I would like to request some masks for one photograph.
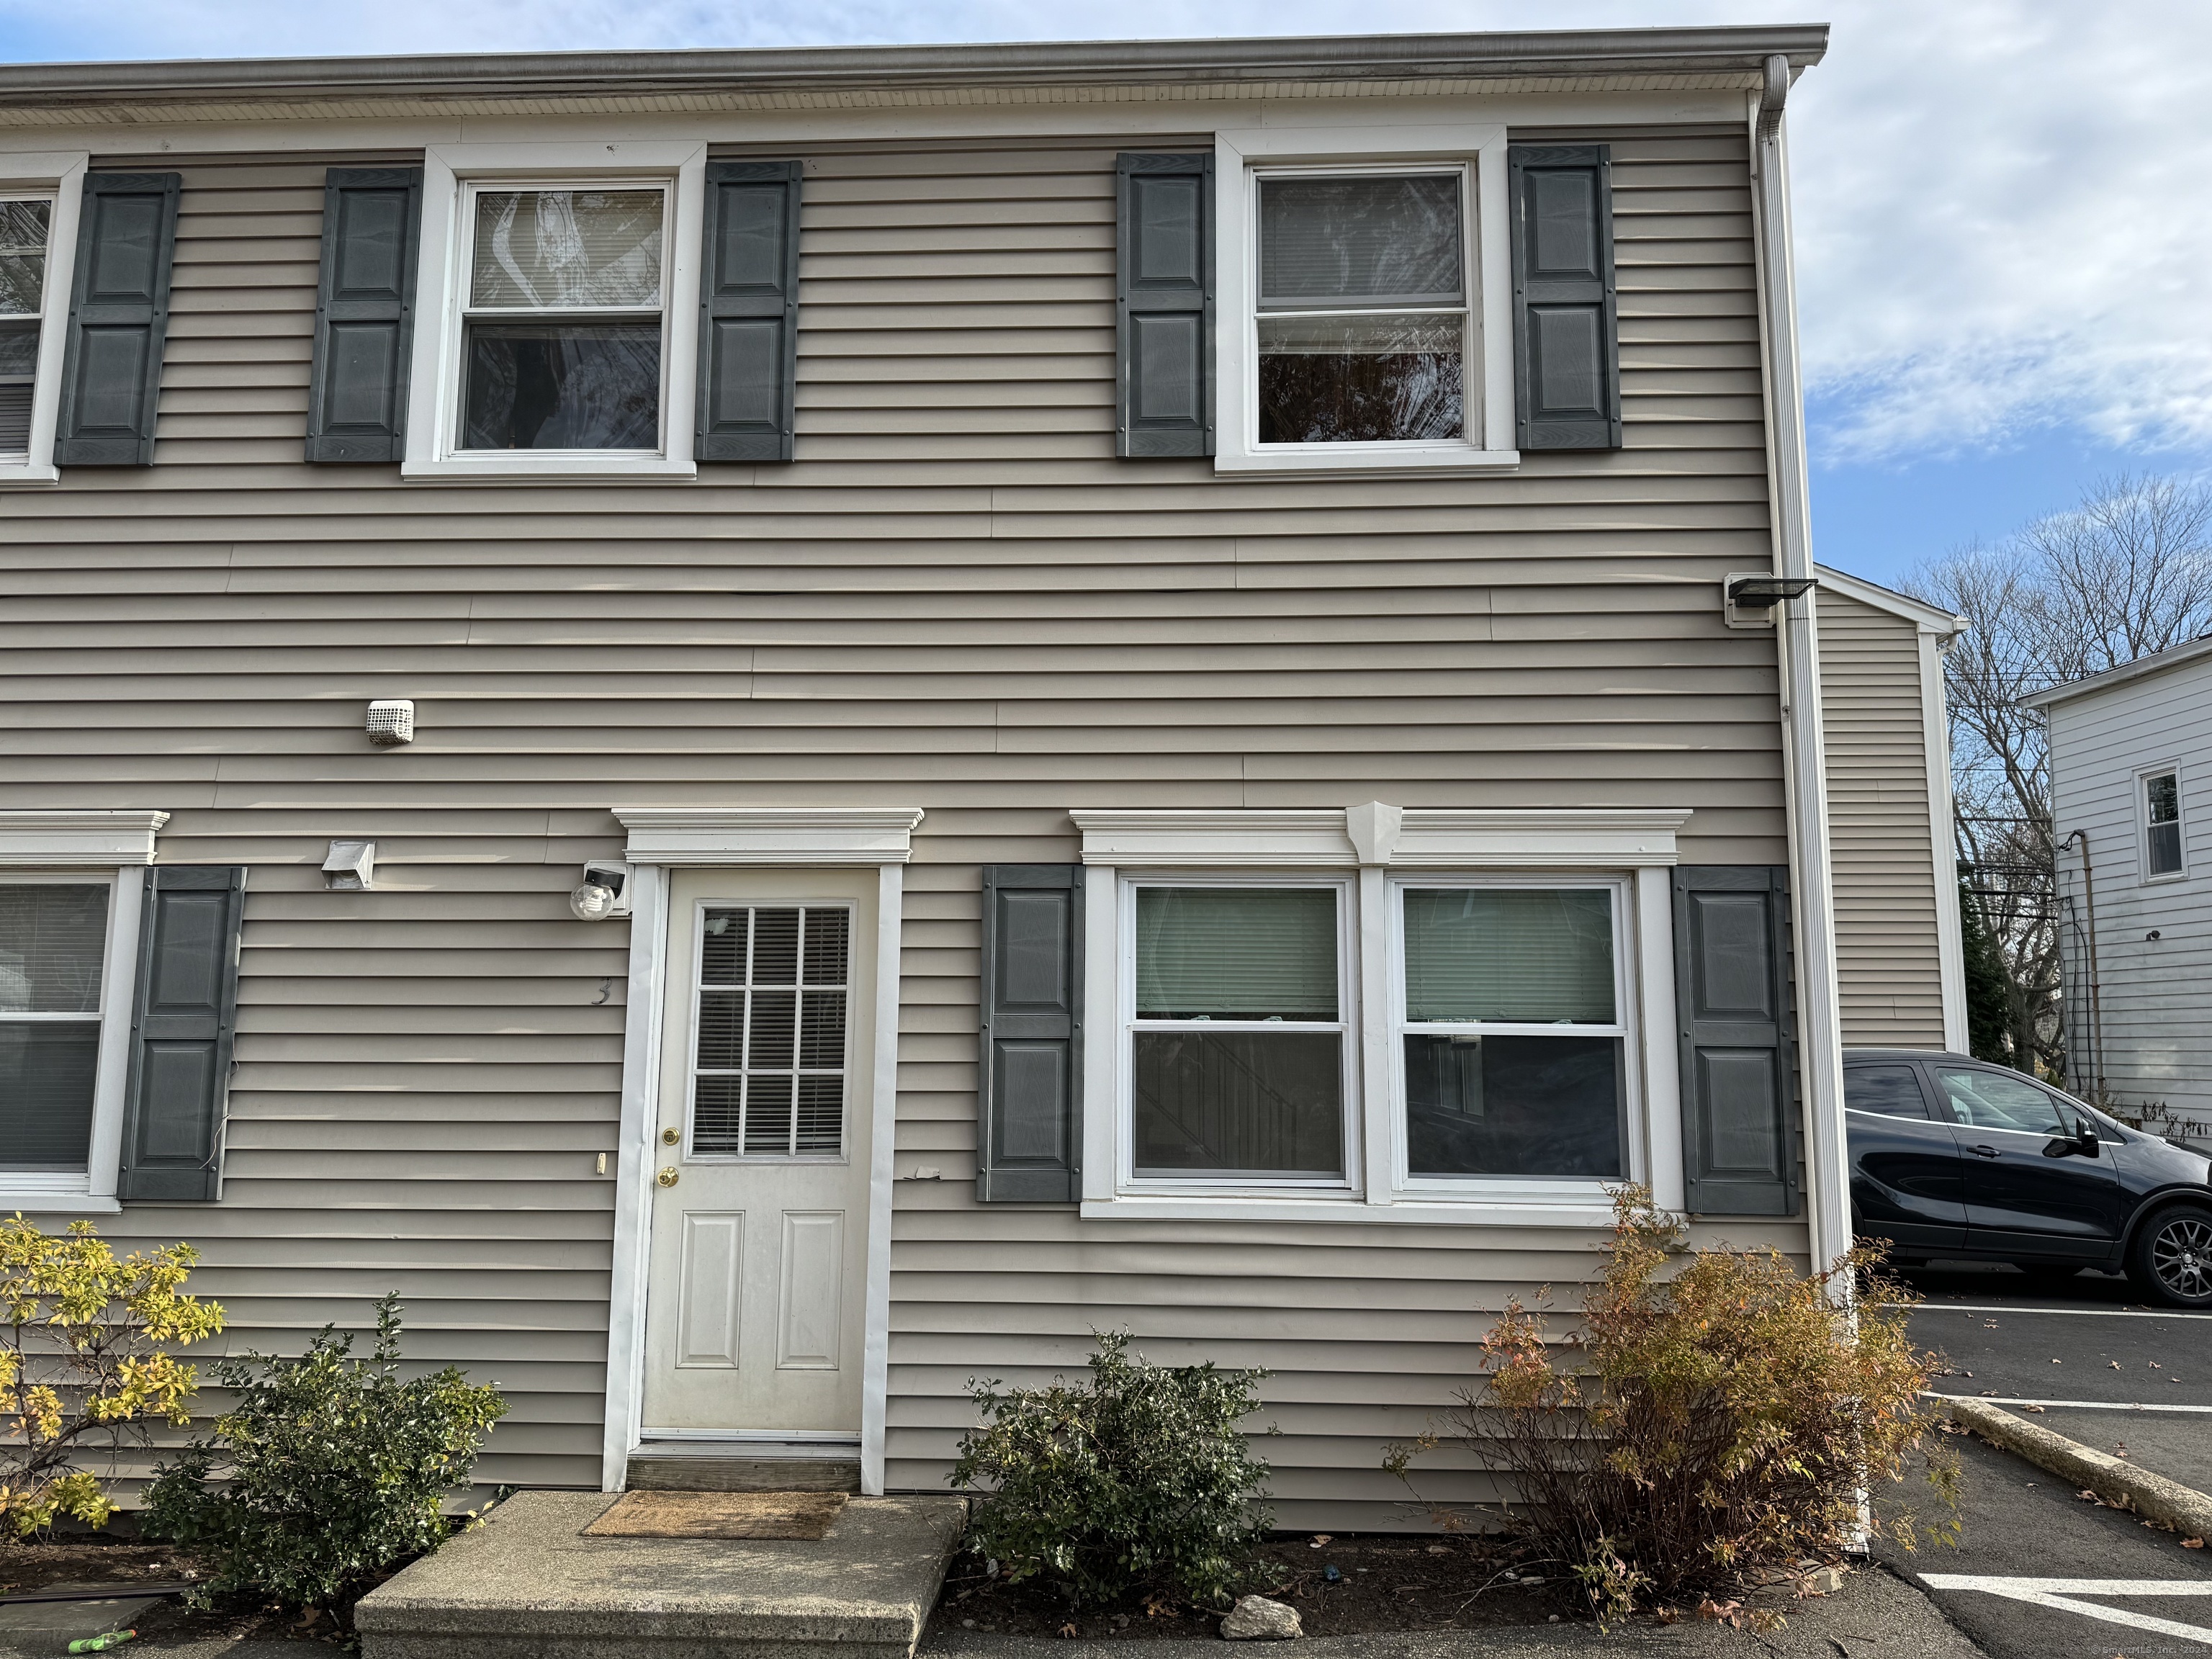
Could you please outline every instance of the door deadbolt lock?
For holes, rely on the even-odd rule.
[[[678,1145],[681,1139],[681,1130],[674,1126],[662,1129],[660,1139],[665,1145],[672,1146]]]
[[[667,1188],[674,1187],[679,1180],[679,1172],[674,1166],[669,1166],[660,1169],[656,1176],[656,1182],[659,1187]]]

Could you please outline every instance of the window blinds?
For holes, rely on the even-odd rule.
[[[1611,896],[1606,890],[1408,890],[1405,894],[1406,1018],[1412,1022],[1471,1021],[1611,1024],[1615,1022]]]
[[[1139,1018],[1280,1019],[1334,1022],[1339,1018],[1335,890],[1328,888],[1266,890],[1143,887],[1136,894],[1136,1012]]]

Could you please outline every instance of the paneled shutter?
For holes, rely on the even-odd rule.
[[[795,367],[802,162],[796,161],[710,162],[707,167],[695,459],[702,461],[788,461],[793,457]]]
[[[1515,146],[1509,149],[1510,215],[1514,297],[1517,446],[1523,450],[1619,448],[1621,445],[1617,307],[1608,146]]]
[[[179,173],[88,173],[72,288],[54,459],[61,465],[149,465],[151,462],[180,188]]]
[[[1188,155],[1121,154],[1117,166],[1117,454],[1125,457],[1200,457],[1214,453],[1214,336],[1213,156],[1209,153]]]
[[[235,1027],[239,945],[245,869],[213,866],[155,866],[146,869],[118,1197],[142,1201],[212,1201],[219,1196],[224,1120]]]
[[[1692,1212],[1715,1215],[1790,1215],[1796,1213],[1797,1147],[1787,868],[1765,866],[1679,866],[1674,872],[1674,941],[1687,1201]]]
[[[416,277],[422,169],[413,167],[327,170],[306,458],[309,462],[396,462],[402,459]]]
[[[984,869],[981,980],[981,1121],[979,1125],[977,1198],[986,1201],[1070,1202],[1079,1199],[1080,1117],[1084,868],[1079,866],[995,866]]]

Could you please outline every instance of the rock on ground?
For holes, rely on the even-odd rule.
[[[1222,1620],[1221,1635],[1231,1640],[1267,1640],[1298,1638],[1304,1635],[1299,1613],[1286,1604],[1257,1595],[1245,1595]]]

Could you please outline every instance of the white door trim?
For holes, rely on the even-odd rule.
[[[910,855],[911,833],[924,816],[920,809],[615,809],[630,836],[624,854],[634,871],[610,1308],[602,1491],[621,1491],[641,1426],[655,1115],[672,866],[845,867],[873,863],[878,869],[875,1052],[866,1273],[861,1478],[864,1492],[881,1496],[884,1483],[890,1215],[895,1125],[902,867]]]

